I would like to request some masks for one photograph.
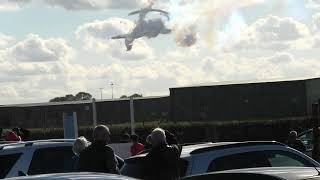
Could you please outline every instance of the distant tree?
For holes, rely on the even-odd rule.
[[[49,102],[57,102],[72,101],[90,100],[92,97],[92,95],[88,93],[84,92],[80,92],[75,95],[75,96],[71,94],[66,95],[62,97],[56,97],[50,100]]]
[[[74,100],[90,100],[92,97],[92,95],[88,93],[84,92],[78,92],[80,93],[76,94],[74,98],[76,99]]]
[[[138,94],[136,93],[130,96],[131,97],[135,97],[133,98],[138,97],[143,97],[142,94]]]
[[[133,94],[131,96],[123,95],[119,98],[126,98],[135,97],[133,98],[139,97],[143,97],[142,94],[138,94],[137,93]]]

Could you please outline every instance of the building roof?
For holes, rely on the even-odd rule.
[[[0,108],[4,108],[21,107],[32,107],[49,106],[55,106],[66,105],[70,105],[87,104],[92,103],[92,100],[84,100],[82,101],[72,101],[56,102],[52,102],[34,103],[20,104],[16,104],[0,105]],[[118,99],[98,99],[100,100],[96,99],[97,104],[98,103],[103,102],[122,101],[127,101],[131,99],[129,98],[120,98]],[[138,97],[133,99],[138,100],[144,100],[151,99],[164,98],[169,96],[151,96],[149,97]]]
[[[177,87],[169,88],[172,89],[189,88],[202,87],[219,86],[236,85],[253,84],[270,83],[288,82],[301,81],[315,80],[319,79],[320,81],[320,77],[315,77],[317,78],[302,78],[276,79],[255,80],[251,80],[235,81],[224,81],[207,83],[193,84],[195,85]]]

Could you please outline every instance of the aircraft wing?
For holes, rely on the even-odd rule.
[[[128,15],[130,16],[131,15],[137,14],[141,12],[141,10],[137,10],[137,11],[130,12]]]
[[[110,38],[112,39],[122,39],[127,37],[124,35],[117,35],[119,36],[114,36]]]

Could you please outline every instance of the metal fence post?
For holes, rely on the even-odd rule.
[[[313,105],[312,103],[312,117],[313,135],[313,145],[312,158],[317,161],[319,161],[320,160],[320,156],[319,141],[320,140],[318,127],[319,125],[319,105],[318,103],[314,103]]]
[[[95,98],[92,98],[92,108],[93,122],[93,127],[94,129],[97,125],[97,113],[96,106],[96,102]]]
[[[135,134],[135,126],[134,111],[134,98],[132,97],[130,97],[130,113],[131,127],[131,134]]]

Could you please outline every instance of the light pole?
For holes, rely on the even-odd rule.
[[[113,86],[115,85],[114,82],[110,82],[110,84],[112,92],[112,99],[114,98],[113,95],[114,97],[113,92]]]
[[[103,95],[102,97],[102,92],[104,88],[99,88],[100,90],[100,95],[102,101]]]

